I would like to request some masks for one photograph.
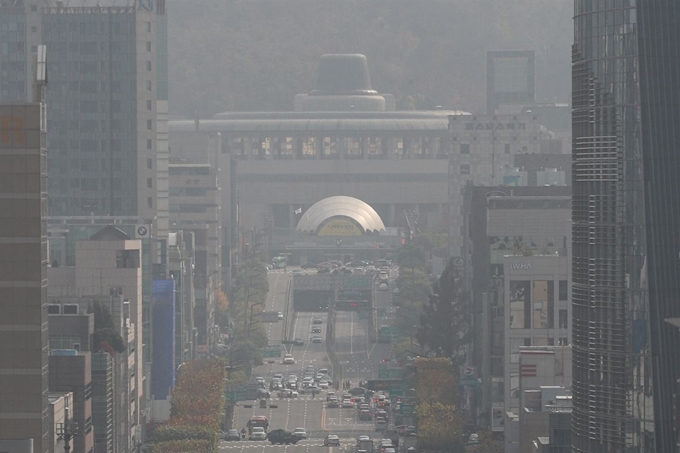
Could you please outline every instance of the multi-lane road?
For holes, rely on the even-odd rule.
[[[252,401],[236,403],[232,427],[240,431],[253,415],[265,415],[269,421],[269,430],[281,428],[290,431],[300,428],[306,429],[308,438],[293,445],[272,445],[267,441],[221,441],[220,450],[267,451],[273,453],[276,449],[287,453],[323,451],[351,451],[359,435],[366,434],[372,437],[376,436],[372,422],[358,420],[357,408],[326,408],[326,390],[317,395],[301,394],[296,399],[278,398],[278,392],[273,392],[266,408],[261,408]],[[290,338],[303,338],[304,346],[282,345],[294,356],[295,364],[284,365],[280,358],[253,369],[253,377],[264,377],[267,386],[274,374],[290,375],[295,374],[301,378],[306,367],[310,365],[317,370],[321,368],[332,368],[326,347],[326,329],[327,315],[323,313],[294,312],[286,309],[287,293],[293,270],[289,268],[287,273],[277,269],[268,273],[270,289],[265,310],[270,311],[279,311],[286,314],[286,321],[265,324],[270,344],[280,344],[285,326],[293,332]],[[341,382],[349,380],[354,388],[359,382],[377,378],[378,363],[390,353],[390,344],[373,344],[369,341],[367,319],[360,319],[357,312],[337,312],[335,324],[335,348],[340,364],[340,370],[332,370],[334,380],[340,383],[339,395],[343,393]],[[387,323],[390,315],[390,291],[377,291],[376,306],[383,315],[378,324]],[[321,326],[323,343],[319,344],[310,342],[313,318],[323,318]],[[323,447],[323,439],[328,433],[340,436],[341,447]]]

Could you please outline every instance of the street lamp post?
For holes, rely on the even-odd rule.
[[[342,239],[336,239],[336,244],[338,256],[338,260],[342,261],[342,259],[340,255],[340,248],[343,242]]]

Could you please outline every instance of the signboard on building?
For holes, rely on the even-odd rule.
[[[346,218],[332,218],[322,225],[317,232],[317,236],[361,236],[363,233],[359,226],[351,220]]]

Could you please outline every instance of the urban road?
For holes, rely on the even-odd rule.
[[[295,399],[279,398],[274,390],[266,408],[260,408],[256,401],[244,401],[236,403],[232,427],[240,431],[253,415],[265,415],[269,421],[269,430],[281,428],[290,431],[300,428],[306,429],[307,439],[299,441],[296,445],[271,445],[269,441],[220,441],[220,451],[235,450],[251,452],[282,452],[291,453],[306,452],[352,452],[358,436],[363,434],[376,438],[372,422],[358,420],[356,408],[327,408],[325,403],[326,389],[314,397],[308,394],[301,394]],[[270,289],[266,305],[266,311],[280,311],[287,317],[285,321],[265,324],[270,345],[281,344],[285,324],[293,331],[291,338],[303,338],[304,346],[282,345],[282,356],[289,349],[295,360],[295,364],[283,365],[281,357],[271,360],[265,359],[265,364],[253,369],[253,377],[263,377],[268,385],[274,374],[295,374],[301,378],[306,367],[311,364],[315,369],[331,367],[325,342],[327,317],[326,313],[294,312],[286,309],[287,293],[294,269],[289,267],[288,271],[274,270],[268,272]],[[336,316],[335,348],[340,364],[340,370],[333,370],[333,377],[337,382],[350,381],[353,388],[363,381],[377,379],[379,363],[390,356],[390,344],[369,343],[367,319],[360,319],[357,312],[338,312]],[[391,291],[377,291],[376,307],[379,314],[378,324],[388,324],[393,316],[391,305]],[[322,332],[323,343],[317,344],[310,342],[312,321],[314,317],[323,319]],[[324,447],[323,442],[326,434],[336,434],[340,439],[340,447]],[[390,290],[395,276],[391,276]],[[335,394],[342,394],[342,387]]]

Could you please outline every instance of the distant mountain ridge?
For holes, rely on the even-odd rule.
[[[395,94],[398,108],[432,108],[436,106],[482,113],[485,109],[486,73],[486,50],[536,50],[537,102],[569,102],[571,45],[573,40],[573,2],[569,0],[190,0],[167,0],[171,113],[175,116],[205,118],[222,111],[271,111],[292,110],[294,94],[309,92],[313,86],[313,75],[320,56],[326,53],[361,53],[367,56],[373,87],[380,92]]]

